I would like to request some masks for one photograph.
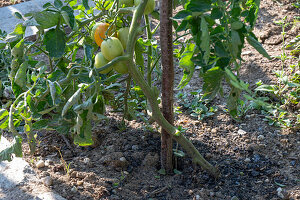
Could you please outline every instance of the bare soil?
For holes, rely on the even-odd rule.
[[[136,121],[130,121],[125,129],[120,129],[121,116],[108,112],[109,122],[104,122],[95,126],[94,131],[98,139],[98,146],[86,148],[73,146],[69,147],[61,136],[54,132],[40,132],[38,138],[40,142],[35,156],[29,156],[28,148],[24,143],[25,157],[33,166],[40,159],[51,161],[49,166],[40,169],[35,168],[40,178],[49,176],[54,180],[51,188],[68,200],[91,199],[135,199],[178,200],[192,199],[231,200],[229,199],[253,200],[300,199],[300,133],[274,127],[268,125],[259,111],[249,111],[244,119],[239,123],[233,120],[226,112],[222,111],[225,105],[221,97],[214,101],[219,104],[219,111],[212,117],[199,121],[184,113],[176,116],[176,125],[180,125],[187,130],[186,135],[208,161],[219,168],[222,175],[220,179],[215,180],[199,167],[194,165],[188,156],[176,160],[176,167],[182,174],[163,175],[158,172],[160,168],[160,136],[145,129],[146,124]],[[300,16],[298,10],[291,5],[292,1],[263,0],[261,4],[261,8],[255,32],[270,55],[280,55],[282,46],[281,27],[273,23],[287,15],[287,21],[292,22],[294,16]],[[254,87],[256,82],[260,80],[266,83],[275,82],[274,70],[281,68],[280,60],[276,59],[270,60],[264,58],[248,45],[244,51],[243,57],[245,61],[242,67],[241,75],[242,79],[250,84],[250,88]],[[287,41],[294,38],[299,32],[299,26],[287,26]],[[196,78],[185,91],[195,91],[202,86]],[[64,161],[71,166],[67,174],[57,147],[61,151]],[[177,69],[177,79],[180,79],[181,72]]]

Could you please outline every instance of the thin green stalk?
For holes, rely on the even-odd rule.
[[[148,52],[147,56],[148,54],[147,65],[147,80],[149,85],[151,86],[152,84],[151,70],[152,56],[152,46],[150,46],[152,45],[148,46]],[[149,16],[148,15],[144,15],[145,21],[146,26],[147,36],[148,41],[151,41],[152,37],[151,29],[150,24]]]

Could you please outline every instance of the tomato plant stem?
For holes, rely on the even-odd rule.
[[[150,46],[152,45],[148,46],[148,52],[147,57],[148,55],[147,62],[147,80],[149,85],[151,85],[152,84],[151,73],[152,54],[152,46]],[[144,15],[146,27],[147,35],[148,42],[149,40],[151,43],[152,35],[151,30],[149,17],[148,15]]]
[[[218,169],[213,166],[203,158],[203,157],[190,141],[181,134],[178,134],[178,130],[171,124],[166,120],[161,111],[159,107],[156,92],[157,88],[153,87],[151,88],[144,78],[141,72],[134,63],[133,59],[134,49],[135,44],[137,36],[141,29],[140,28],[141,20],[145,7],[147,3],[147,0],[144,0],[137,8],[133,15],[132,23],[130,27],[129,34],[129,38],[127,44],[127,54],[130,59],[128,59],[128,65],[130,73],[132,77],[137,83],[141,88],[148,100],[152,109],[152,116],[161,127],[177,141],[186,151],[193,159],[195,163],[200,165],[203,169],[207,171],[216,178],[219,177],[219,173]]]

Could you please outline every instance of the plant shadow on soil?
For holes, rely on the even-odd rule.
[[[36,154],[44,159],[50,158],[53,162],[50,166],[37,170],[41,177],[50,175],[54,181],[52,189],[67,199],[179,199],[192,199],[198,196],[202,199],[229,199],[234,196],[243,199],[276,199],[277,195],[276,191],[278,187],[275,183],[288,185],[292,189],[298,185],[296,179],[287,176],[280,171],[282,167],[278,159],[271,158],[271,152],[264,152],[266,145],[275,141],[257,141],[258,134],[255,130],[265,133],[273,130],[263,127],[260,117],[254,114],[252,122],[244,124],[245,133],[241,134],[237,133],[241,126],[233,121],[230,117],[223,113],[219,114],[200,122],[193,119],[186,115],[182,115],[177,123],[187,129],[186,135],[193,143],[202,155],[212,164],[218,166],[222,175],[220,179],[216,180],[210,176],[198,166],[193,165],[192,160],[187,156],[177,159],[177,168],[182,174],[166,175],[159,174],[160,137],[156,134],[145,130],[141,123],[129,122],[126,130],[119,131],[118,127],[121,117],[114,115],[109,117],[109,123],[100,123],[93,129],[99,140],[98,146],[91,148],[73,146],[71,150],[62,139],[56,133],[50,132],[43,133],[41,143]],[[60,147],[63,157],[67,164],[70,163],[70,176],[67,176],[61,163],[59,154],[53,146]],[[295,170],[289,172],[297,176],[296,169],[299,165],[298,161],[292,160]],[[120,161],[125,158],[126,163]],[[211,130],[216,128],[217,132]],[[245,158],[249,158],[246,162]]]

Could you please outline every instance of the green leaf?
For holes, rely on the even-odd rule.
[[[105,112],[105,101],[103,96],[102,95],[98,95],[95,102],[93,106],[93,112],[100,114],[102,114],[102,116]]]
[[[52,98],[53,105],[55,105],[56,92],[56,88],[54,82],[53,82],[49,80],[47,80],[49,86],[51,98]]]
[[[34,18],[41,27],[41,28],[46,29],[50,28],[58,24],[60,18],[60,14],[57,12],[46,11],[43,11],[39,12],[33,13],[33,16]]]
[[[237,31],[232,30],[231,33],[231,42],[232,52],[235,58],[238,58],[240,55],[242,42],[239,34]]]
[[[0,121],[4,119],[5,117],[9,115],[9,112],[5,109],[0,109]]]
[[[208,70],[202,75],[203,77],[204,82],[203,87],[204,94],[203,97],[204,99],[208,99],[210,100],[214,98],[220,90],[221,88],[221,83],[224,76],[224,71],[219,67],[215,67]]]
[[[252,46],[261,54],[265,57],[269,59],[271,59],[271,58],[267,52],[263,47],[259,41],[258,41],[253,37],[249,35],[245,38],[247,38],[248,43]]]
[[[0,152],[0,162],[3,161],[11,161],[12,159],[12,154],[14,154],[18,157],[22,157],[22,138],[17,136],[14,139],[14,141],[12,145],[12,146],[9,147]]]
[[[205,12],[211,9],[211,1],[209,0],[191,0],[190,2],[186,4],[186,10],[193,12]]]
[[[244,24],[240,21],[236,21],[231,24],[231,27],[233,30],[237,30],[243,28]]]
[[[92,58],[93,48],[94,47],[88,44],[84,43],[83,48],[84,46],[84,55],[87,60],[87,61],[92,62],[93,59]]]
[[[32,128],[38,130],[40,130],[48,127],[49,120],[43,119],[41,120],[40,120],[36,122],[33,123]]]
[[[74,143],[81,146],[86,146],[91,145],[93,144],[92,135],[92,127],[91,123],[92,115],[93,104],[89,104],[89,107],[80,114],[78,114],[76,122],[77,122],[75,126],[75,130],[77,133],[74,137]]]
[[[207,23],[204,17],[201,17],[201,31],[202,33],[201,38],[201,42],[200,47],[203,52],[204,50],[204,54],[203,58],[206,65],[207,64],[209,59],[210,51],[210,44],[209,46],[210,39],[209,32],[208,28]]]
[[[193,75],[195,69],[195,65],[194,64],[191,60],[194,54],[195,44],[190,43],[189,45],[188,43],[185,49],[185,50],[181,56],[180,63],[179,61],[179,66],[184,69],[184,74],[179,84],[176,89],[179,89],[177,90],[184,88],[189,82]]]
[[[272,92],[274,92],[278,89],[274,88],[274,85],[267,85],[263,84],[265,85],[261,85],[258,87],[254,89],[257,91]]]
[[[26,75],[28,66],[28,62],[26,61],[23,63],[22,63],[15,76],[14,81],[14,82],[24,90],[26,89],[27,76]]]
[[[135,60],[137,64],[143,67],[144,67],[144,60],[143,56],[144,48],[142,44],[143,44],[143,43],[142,39],[140,39],[136,42],[135,47]]]
[[[188,23],[188,21],[187,20],[183,20],[180,25],[176,28],[176,32],[180,32],[186,29],[186,27]]]
[[[49,2],[43,5],[44,10],[45,9],[52,6],[53,5]]]
[[[178,175],[182,174],[182,172],[176,169],[175,169],[172,171],[176,174],[180,174]]]
[[[64,107],[62,111],[61,117],[62,115],[62,117],[67,113],[68,109],[78,102],[78,101],[80,97],[81,88],[79,88],[71,97],[67,102]]]
[[[60,58],[64,53],[66,42],[65,34],[62,30],[58,29],[50,29],[50,30],[46,32],[44,42],[46,46],[46,49],[51,57]]]
[[[58,0],[54,0],[54,6],[57,8],[61,8],[63,5],[62,1]]]
[[[180,20],[192,15],[192,12],[187,10],[181,10],[183,11],[179,11],[172,19],[176,20]]]
[[[211,12],[211,18],[214,19],[220,19],[223,15],[223,13],[220,8],[213,8]]]
[[[71,7],[67,6],[63,6],[61,10],[62,10],[62,15],[65,21],[68,25],[69,26],[74,30],[75,26],[76,28],[75,23],[76,23],[75,20],[74,11]]]
[[[223,43],[218,41],[218,42],[215,43],[215,51],[217,55],[217,56],[222,57],[228,57],[229,55],[224,46]]]
[[[82,2],[84,7],[85,7],[86,10],[90,10],[90,8],[88,4],[88,0],[83,0]]]
[[[12,48],[11,53],[14,57],[15,58],[22,58],[24,54],[24,39],[21,40]]]
[[[14,30],[13,33],[16,34],[20,35],[25,34],[25,31],[26,27],[22,25],[24,24],[20,23],[16,25]]]
[[[166,173],[165,169],[161,169],[157,172],[162,175],[166,175]]]
[[[241,91],[241,89],[234,86],[231,86],[231,91],[227,99],[227,107],[232,117],[236,118],[237,116],[237,108],[239,104],[240,95]]]
[[[22,15],[18,12],[14,12],[13,16],[14,15],[17,19],[23,19]]]

